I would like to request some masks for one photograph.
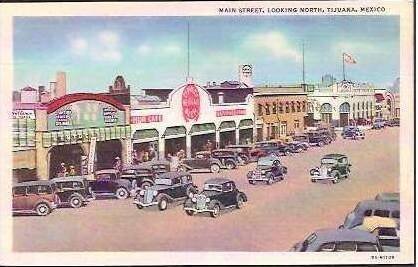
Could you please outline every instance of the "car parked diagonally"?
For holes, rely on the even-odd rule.
[[[132,186],[132,184],[129,180],[125,179],[120,179],[120,175],[118,170],[112,169],[103,169],[105,170],[95,171],[95,180],[90,180],[89,185],[91,189],[93,197],[97,199],[97,196],[111,196],[115,197],[119,199],[125,199],[129,197],[134,195],[136,191]]]
[[[212,158],[211,153],[208,151],[200,151],[202,152],[197,152],[194,158],[188,158],[181,160],[181,161],[178,167],[178,171],[184,172],[203,171],[209,171],[213,173],[218,173],[221,169],[222,168],[226,168],[219,159],[215,158]]]
[[[236,188],[235,182],[227,178],[222,177],[220,178],[213,178],[205,181],[202,191],[191,195],[184,204],[184,209],[187,215],[192,216],[197,213],[208,212],[211,216],[215,218],[219,216],[221,211],[226,209],[233,208],[241,209],[247,201],[247,195]]]
[[[192,177],[189,173],[185,172],[168,172],[158,176],[155,180],[155,184],[145,189],[140,190],[134,200],[134,204],[136,205],[138,209],[157,205],[160,211],[166,210],[170,204],[177,202],[184,202],[188,196],[194,192],[198,192],[196,186],[193,184]]]
[[[350,174],[352,165],[350,164],[347,156],[342,154],[329,154],[324,156],[321,160],[321,166],[310,169],[311,181],[314,182],[328,180],[334,183],[338,182],[342,179],[348,178]]]
[[[87,204],[94,199],[88,182],[84,177],[80,176],[71,176],[65,177],[54,178],[50,181],[55,182],[57,190],[56,193],[59,199],[59,206],[69,206],[73,208],[79,208]]]
[[[55,209],[56,209],[59,202],[59,199],[56,193],[56,184],[51,181],[32,181],[28,182],[17,183],[13,186],[12,193],[12,210],[13,214],[35,214],[41,216],[45,216],[51,213]]]
[[[120,179],[126,180],[130,182],[132,186],[133,190],[139,187],[142,188],[146,188],[154,184],[154,181],[157,175],[157,172],[153,169],[151,165],[140,163],[142,164],[129,165],[125,165],[122,169],[120,175]]]

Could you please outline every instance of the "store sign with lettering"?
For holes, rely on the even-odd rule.
[[[35,119],[35,112],[32,110],[13,110],[12,113],[12,118],[15,119]]]
[[[163,115],[159,114],[157,115],[153,115],[135,116],[131,116],[131,122],[132,124],[147,123],[162,122],[163,120]]]
[[[55,111],[48,114],[48,130],[66,130],[88,128],[98,127],[121,126],[125,124],[125,112],[107,103],[94,100],[84,100],[80,101],[74,102],[61,107]]]
[[[216,113],[216,117],[234,116],[241,115],[246,115],[246,109],[230,109],[226,110],[217,110]]]

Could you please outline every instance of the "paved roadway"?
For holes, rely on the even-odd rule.
[[[239,188],[247,194],[249,201],[242,210],[232,210],[215,219],[207,215],[187,216],[180,205],[160,213],[156,208],[138,210],[132,203],[132,199],[122,200],[111,199],[94,201],[89,206],[79,209],[58,209],[47,217],[25,216],[14,217],[14,251],[287,251],[295,242],[299,241],[315,229],[324,228],[335,228],[343,222],[345,215],[353,209],[358,201],[374,197],[378,192],[391,191],[398,191],[399,163],[399,128],[388,128],[381,131],[367,131],[365,141],[343,140],[340,136],[333,144],[320,148],[311,148],[306,152],[282,159],[289,171],[286,180],[272,185],[249,185],[246,179],[246,172],[254,167],[254,163],[236,170],[221,172],[218,176],[224,175],[235,180]],[[343,153],[348,155],[353,166],[350,178],[337,184],[311,183],[309,177],[308,170],[318,164],[321,157],[328,153]],[[207,178],[215,176],[211,174],[193,174],[194,181],[200,187]]]

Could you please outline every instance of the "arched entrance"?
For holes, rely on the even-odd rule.
[[[343,127],[349,125],[349,121],[350,107],[349,103],[345,102],[346,103],[342,103],[339,108],[340,117],[339,120],[339,127]]]
[[[113,168],[113,165],[116,157],[117,157],[121,158],[122,150],[122,144],[120,140],[109,140],[107,141],[98,141],[96,144],[95,162],[96,172],[97,170],[108,169]]]
[[[321,117],[321,121],[325,123],[330,124],[332,121],[332,108],[331,104],[327,103],[323,103],[325,104],[322,104],[320,109]]]
[[[175,155],[181,150],[185,151],[186,153],[186,128],[183,126],[173,126],[175,127],[170,127],[166,128],[165,133],[164,131],[163,137],[165,140],[165,156],[167,157],[168,154]]]
[[[225,121],[220,124],[219,131],[220,131],[219,135],[219,147],[222,148],[226,147],[228,145],[236,144],[236,125],[234,121]]]
[[[49,178],[53,178],[59,176],[61,163],[64,163],[66,167],[68,173],[70,170],[70,166],[74,166],[75,171],[75,175],[81,175],[81,157],[86,155],[85,154],[80,144],[67,144],[65,145],[61,145],[55,146],[50,149],[48,153],[49,163]]]

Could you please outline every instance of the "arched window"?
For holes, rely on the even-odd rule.
[[[293,114],[296,110],[295,107],[295,104],[292,100],[291,105],[291,110]]]
[[[350,107],[349,103],[345,102],[346,103],[341,104],[339,108],[339,112],[342,113],[350,113]]]
[[[332,108],[331,104],[327,103],[325,103],[321,105],[320,112],[323,113],[332,113]]]

